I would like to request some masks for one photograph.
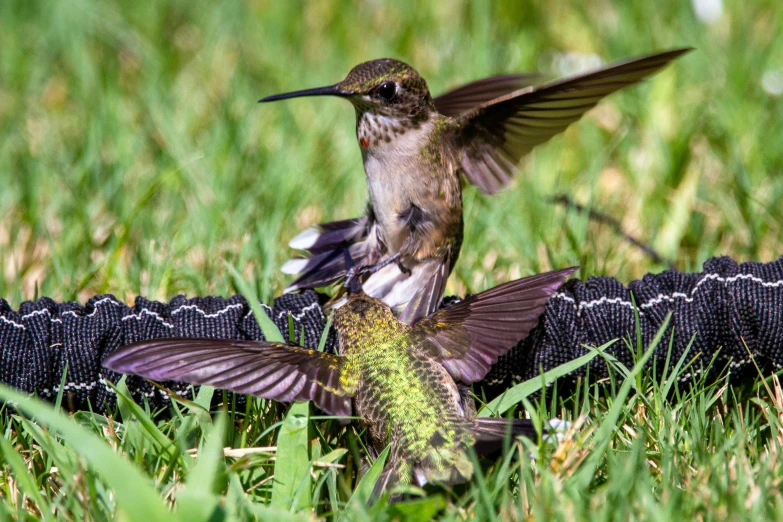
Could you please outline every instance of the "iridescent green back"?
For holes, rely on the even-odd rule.
[[[409,482],[415,471],[421,472],[428,481],[451,482],[464,480],[472,475],[472,466],[465,453],[465,447],[473,442],[467,430],[470,423],[462,415],[455,383],[442,366],[411,345],[410,327],[394,318],[390,309],[380,301],[361,294],[352,297],[335,315],[335,324],[339,333],[341,352],[346,358],[345,372],[358,376],[354,403],[358,414],[368,423],[375,448],[379,451],[392,442],[391,463],[397,468],[400,483]]]

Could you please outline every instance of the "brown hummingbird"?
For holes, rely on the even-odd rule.
[[[459,254],[463,235],[463,220],[461,174],[487,194],[494,194],[508,185],[516,173],[519,160],[533,148],[566,129],[605,96],[651,75],[690,49],[677,49],[615,64],[590,72],[538,86],[520,87],[534,78],[528,75],[497,76],[472,83],[433,99],[424,80],[411,66],[394,59],[378,59],[355,66],[344,80],[334,85],[265,97],[262,102],[305,96],[327,95],[347,98],[356,109],[356,129],[369,189],[368,211],[362,217],[317,225],[295,237],[289,246],[307,252],[310,257],[290,260],[282,267],[285,273],[300,275],[286,291],[330,285],[346,276],[347,268],[344,251],[348,252],[353,264],[366,267],[359,271],[369,273],[363,287],[369,295],[383,299],[408,324],[437,310],[443,296],[445,284]]]
[[[536,431],[529,420],[476,417],[472,398],[462,392],[466,385],[482,380],[496,360],[530,332],[538,322],[547,302],[575,268],[569,268],[512,281],[467,298],[409,326],[396,318],[388,304],[361,291],[361,278],[352,278],[346,303],[335,312],[333,322],[338,334],[339,356],[273,342],[182,338],[151,339],[122,347],[103,360],[103,365],[118,372],[140,375],[155,380],[173,380],[210,386],[279,401],[311,400],[328,415],[343,416],[358,415],[367,426],[376,453],[391,443],[390,460],[376,487],[376,494],[394,484],[458,483],[470,479],[474,469],[467,452],[472,445],[478,453],[495,451],[507,434],[535,437]]]

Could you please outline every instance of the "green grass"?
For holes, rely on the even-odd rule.
[[[359,215],[367,195],[350,105],[340,100],[315,99],[260,106],[254,102],[267,94],[336,82],[358,61],[390,55],[415,65],[435,92],[493,73],[534,70],[557,74],[562,53],[596,54],[607,62],[666,48],[690,45],[697,49],[648,82],[613,96],[562,136],[535,151],[515,187],[491,199],[466,189],[466,239],[447,292],[477,291],[518,276],[578,263],[585,267],[579,275],[608,274],[625,281],[661,269],[608,229],[547,202],[549,196],[562,192],[619,218],[625,229],[656,247],[682,270],[696,270],[712,255],[770,262],[783,252],[783,98],[770,92],[783,73],[783,8],[778,1],[725,1],[723,17],[709,25],[698,20],[690,2],[480,2],[364,2],[357,6],[334,2],[113,2],[7,0],[0,4],[0,295],[15,305],[40,295],[80,301],[106,291],[130,302],[137,295],[166,300],[176,294],[227,295],[240,292],[227,266],[236,267],[254,293],[269,301],[289,282],[277,269],[291,254],[286,241],[311,223]],[[114,419],[81,412],[68,421],[36,406],[3,422],[1,510],[17,519],[111,520],[123,502],[114,485],[119,481],[143,498],[151,491],[161,500],[149,512],[178,500],[180,516],[194,520],[222,514],[236,518],[270,517],[296,503],[300,514],[399,517],[542,519],[778,519],[783,513],[778,453],[783,443],[779,387],[746,383],[739,391],[725,382],[703,383],[683,395],[668,392],[644,373],[626,382],[621,369],[602,397],[589,387],[556,403],[532,404],[536,416],[578,419],[578,426],[560,446],[542,449],[534,462],[521,442],[466,487],[434,491],[416,504],[368,509],[352,499],[364,448],[355,430],[315,416],[291,436],[306,436],[309,479],[287,499],[275,495],[275,450],[219,459],[219,448],[277,448],[287,408],[259,400],[214,420],[194,403],[167,421],[128,406]],[[83,448],[83,432],[90,432],[135,471],[101,468]],[[138,501],[120,509],[130,519],[146,518]]]

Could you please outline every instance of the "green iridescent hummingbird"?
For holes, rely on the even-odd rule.
[[[411,66],[395,59],[379,59],[355,66],[343,81],[330,86],[270,96],[259,101],[266,102],[302,96],[328,95],[342,97],[354,104],[356,115],[356,135],[360,146],[369,190],[368,212],[363,217],[322,224],[301,233],[290,242],[291,247],[305,251],[309,257],[294,259],[284,265],[283,272],[300,275],[286,291],[325,286],[340,281],[348,271],[343,251],[350,252],[352,266],[374,267],[365,271],[364,290],[370,295],[384,300],[407,324],[432,313],[440,305],[447,279],[459,255],[463,234],[461,174],[485,193],[494,194],[508,185],[516,173],[520,160],[535,147],[563,131],[606,96],[656,72],[689,49],[678,49],[627,61],[570,78],[530,87],[536,76],[526,75],[501,76],[480,80],[433,99],[425,81]]]
[[[466,450],[472,445],[485,451],[497,448],[507,434],[536,436],[530,420],[478,418],[464,386],[482,379],[499,357],[527,335],[538,321],[549,299],[576,267],[519,279],[469,297],[409,326],[396,318],[387,304],[362,292],[359,278],[353,278],[345,305],[336,310],[332,321],[338,333],[339,356],[273,342],[183,338],[153,339],[122,347],[107,357],[103,366],[122,373],[135,374],[156,380],[172,380],[205,385],[280,401],[312,400],[323,412],[338,416],[358,415],[368,427],[374,447],[379,452],[391,443],[389,462],[376,487],[376,494],[395,484],[457,483],[470,479],[474,469]]]

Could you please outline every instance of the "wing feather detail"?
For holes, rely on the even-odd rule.
[[[606,96],[622,88],[636,83],[653,74],[690,49],[677,49],[615,64],[584,74],[543,85],[518,90],[488,101],[457,116],[456,139],[461,148],[460,168],[467,178],[484,192],[490,194],[498,192],[508,185],[516,174],[519,161],[535,147],[562,132]]]
[[[446,116],[454,116],[481,105],[487,102],[531,85],[540,80],[540,75],[533,73],[524,73],[520,74],[500,75],[475,81],[449,91],[433,99],[437,111]]]
[[[454,379],[468,384],[483,379],[496,360],[529,334],[537,324],[549,299],[563,283],[579,267],[572,267],[512,281],[468,298],[415,323],[411,333],[421,338],[427,355],[439,361]]]
[[[346,389],[341,379],[342,359],[338,356],[272,342],[187,338],[163,338],[143,341],[122,347],[107,357],[103,362],[104,366],[117,372],[138,375],[157,381],[171,380],[210,386],[284,402],[311,400],[323,411],[335,416],[350,416],[352,411],[351,401],[352,389]]]

